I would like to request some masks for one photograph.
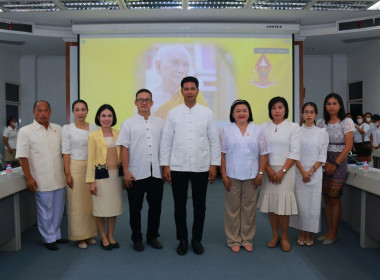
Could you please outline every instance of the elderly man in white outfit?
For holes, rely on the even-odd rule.
[[[61,147],[61,126],[49,122],[51,113],[50,104],[46,101],[41,100],[34,103],[33,112],[35,119],[33,123],[20,129],[18,139],[16,153],[16,158],[19,158],[23,172],[26,178],[26,184],[30,191],[35,194],[37,206],[37,215],[38,227],[44,243],[49,250],[59,250],[57,243],[66,243],[69,241],[61,238],[60,226],[63,214],[65,202],[65,179]]]

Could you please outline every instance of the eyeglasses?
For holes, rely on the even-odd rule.
[[[152,99],[150,98],[144,98],[146,99],[142,98],[139,98],[135,100],[139,103],[142,104],[145,103],[143,102],[147,103],[147,104],[152,102]]]

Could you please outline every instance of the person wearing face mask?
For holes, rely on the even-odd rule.
[[[19,166],[19,162],[15,159],[16,151],[17,137],[18,131],[17,126],[17,122],[15,118],[11,116],[9,116],[6,123],[6,127],[3,132],[3,139],[5,146],[5,159],[8,165],[10,163],[13,168]]]
[[[375,168],[380,168],[380,117],[378,114],[374,114],[372,118],[373,118],[373,125],[370,130],[370,139],[372,151],[373,163]]]
[[[356,120],[357,124],[355,124],[354,139],[354,145],[357,156],[357,161],[367,161],[367,162],[371,161],[371,153],[370,132],[370,125],[365,122],[363,116],[363,115],[358,114]]]
[[[364,122],[368,124],[370,127],[371,129],[373,125],[372,118],[372,114],[370,112],[366,112],[364,115]]]

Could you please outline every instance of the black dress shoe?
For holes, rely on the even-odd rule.
[[[201,242],[196,240],[192,240],[192,242],[191,242],[194,253],[198,254],[199,255],[203,254],[204,250],[204,248],[201,243]]]
[[[59,250],[58,244],[56,242],[52,242],[50,243],[45,243],[46,248],[50,250],[57,251],[55,250]]]
[[[64,238],[63,238],[56,240],[56,243],[61,244],[65,244],[69,243],[69,240]]]
[[[177,251],[178,255],[185,255],[187,253],[188,247],[188,241],[186,240],[180,240],[179,244],[177,248]]]
[[[156,238],[149,240],[147,240],[147,243],[153,247],[153,248],[158,249],[162,249],[163,247],[162,243]]]
[[[112,250],[112,245],[110,244],[105,246],[104,244],[103,246],[103,243],[101,239],[100,240],[100,244],[103,249],[108,251]]]
[[[139,241],[135,241],[133,246],[134,250],[138,251],[139,252],[143,251],[144,249],[144,248],[143,244],[141,240],[137,240]]]
[[[110,243],[111,247],[114,249],[120,248],[120,246],[118,242],[114,243]]]

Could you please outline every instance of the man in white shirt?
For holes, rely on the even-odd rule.
[[[33,107],[33,112],[35,119],[33,123],[20,129],[17,142],[16,157],[20,159],[21,166],[26,180],[27,187],[35,196],[37,207],[37,215],[38,227],[44,243],[49,250],[59,250],[57,243],[66,243],[69,241],[61,238],[60,226],[63,214],[65,202],[65,179],[61,147],[61,127],[56,124],[50,123],[51,108],[47,101],[41,100],[35,103]]]
[[[164,246],[158,241],[160,221],[162,196],[163,196],[163,182],[161,170],[159,163],[159,147],[161,139],[164,122],[161,118],[151,115],[150,109],[153,105],[152,94],[148,89],[141,89],[136,94],[136,99],[134,103],[137,107],[138,113],[134,116],[124,121],[121,128],[116,144],[121,147],[121,153],[124,175],[124,183],[127,189],[129,203],[130,217],[130,224],[132,231],[132,239],[135,251],[143,251],[144,247],[142,242],[141,223],[141,210],[143,205],[144,195],[146,192],[146,198],[149,206],[148,217],[148,222],[146,238],[148,243],[155,249],[160,249]]]
[[[178,255],[183,255],[187,253],[188,245],[188,233],[186,219],[186,210],[188,187],[189,179],[192,186],[192,194],[194,213],[194,218],[191,244],[196,254],[202,254],[204,249],[201,243],[206,209],[206,198],[208,179],[211,185],[216,177],[217,167],[220,163],[221,159],[220,145],[218,136],[218,132],[213,119],[213,114],[211,110],[197,103],[196,99],[199,92],[199,81],[194,77],[189,76],[184,78],[181,82],[181,92],[184,98],[184,103],[172,109],[169,113],[167,117],[161,143],[160,156],[160,163],[164,168],[164,177],[172,186],[175,208],[176,237],[179,242],[177,249]]]

